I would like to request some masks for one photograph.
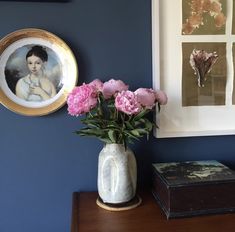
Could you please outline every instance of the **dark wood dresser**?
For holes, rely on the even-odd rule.
[[[142,199],[142,204],[136,208],[126,211],[114,212],[105,210],[96,205],[96,200],[98,196],[98,192],[84,192],[80,193],[76,192],[73,195],[73,202],[72,217],[71,232],[229,232],[235,231],[235,213],[218,215],[199,216],[190,218],[167,219],[165,215],[162,211],[150,192],[140,193],[139,195]]]

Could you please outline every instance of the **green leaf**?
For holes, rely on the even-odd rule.
[[[133,130],[135,127],[128,121],[126,121],[125,124],[127,128]]]
[[[140,136],[140,135],[137,129],[133,129],[135,130],[132,130],[129,132],[135,136]]]
[[[139,140],[139,138],[137,138],[141,136],[136,136],[132,134],[129,132],[125,131],[124,133],[126,136],[124,137],[131,139]]]
[[[98,139],[105,143],[111,143],[111,141],[110,140],[106,138],[98,137]]]
[[[145,121],[145,128],[150,132],[151,131],[153,127],[153,123],[151,122],[147,119]]]
[[[116,138],[115,131],[113,130],[109,130],[108,133],[108,135],[111,141],[114,143],[116,142]]]
[[[136,129],[136,132],[137,130],[139,134],[145,134],[149,132],[145,129]]]
[[[158,112],[160,112],[161,106],[159,102],[158,105]]]
[[[136,121],[140,120],[143,116],[149,112],[149,111],[150,110],[146,109],[142,111],[133,118],[134,121]]]
[[[98,136],[103,135],[104,132],[102,130],[94,128],[85,128],[81,129],[78,131],[75,132],[80,135],[82,134],[86,134],[88,136]]]

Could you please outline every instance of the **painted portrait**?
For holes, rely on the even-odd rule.
[[[13,93],[18,97],[26,101],[39,102],[47,100],[55,96],[60,90],[63,86],[61,78],[62,74],[61,65],[57,56],[53,50],[48,47],[37,44],[29,44],[24,46],[17,48],[9,57],[6,63],[5,69],[4,71],[7,84],[12,93]]]

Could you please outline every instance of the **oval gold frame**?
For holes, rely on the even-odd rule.
[[[72,91],[76,84],[78,79],[78,69],[75,56],[67,44],[61,39],[57,36],[47,31],[41,29],[31,28],[24,29],[18,30],[9,34],[0,40],[0,58],[5,49],[15,42],[27,38],[37,38],[42,39],[48,41],[53,44],[55,44],[62,48],[64,53],[68,58],[70,60],[66,63],[70,65],[69,70],[71,70],[70,76],[72,81],[66,85],[66,88],[63,88],[63,92],[60,97],[50,104],[42,107],[34,108],[23,106],[17,103],[10,99],[6,95],[2,89],[2,86],[0,86],[0,101],[5,107],[14,112],[27,116],[40,116],[48,114],[54,112],[63,106],[66,102],[68,94]]]

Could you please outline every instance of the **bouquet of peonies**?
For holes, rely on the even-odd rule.
[[[167,95],[162,91],[154,91],[153,89],[141,88],[138,89],[134,92],[130,91],[125,83],[120,80],[116,80],[112,79],[103,83],[98,78],[90,83],[75,87],[69,95],[67,101],[69,114],[75,116],[86,115],[81,121],[86,127],[75,132],[82,136],[94,136],[106,143],[114,143],[126,145],[128,143],[132,143],[133,139],[138,139],[144,135],[148,136],[155,124],[148,119],[147,114],[152,111],[156,103],[157,103],[159,107],[167,103]]]

